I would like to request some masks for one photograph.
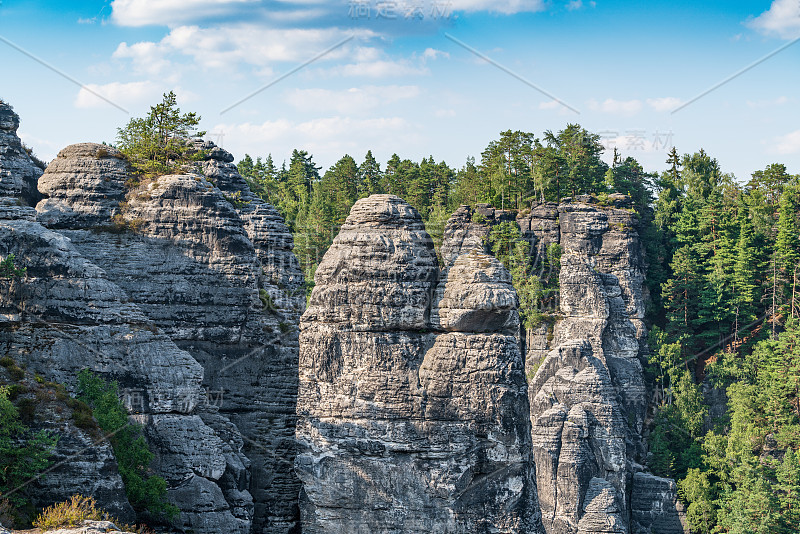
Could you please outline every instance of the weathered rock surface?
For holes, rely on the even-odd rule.
[[[548,311],[554,319],[520,333],[526,360],[538,493],[544,526],[549,534],[571,534],[594,532],[634,532],[640,529],[669,532],[679,521],[673,493],[668,489],[674,482],[641,473],[647,450],[642,435],[648,400],[645,389],[642,364],[647,356],[645,325],[644,260],[637,230],[638,222],[625,195],[610,195],[611,206],[600,206],[588,195],[565,203],[535,203],[531,210],[515,217],[524,238],[530,242],[532,273],[537,274],[548,265],[543,259],[550,245],[559,244],[561,251],[558,309]],[[490,227],[508,219],[506,211],[461,207],[448,222],[442,247],[442,256],[449,259],[463,250],[486,252]],[[631,490],[636,479],[639,490]]]
[[[32,206],[41,198],[37,190],[37,181],[43,172],[32,160],[16,133],[20,123],[19,117],[8,104],[0,101],[0,197],[7,197],[18,199],[24,205]]]
[[[39,220],[68,237],[73,248],[99,268],[160,335],[164,336],[190,362],[169,370],[152,369],[160,381],[191,365],[196,371],[193,397],[185,416],[155,411],[145,402],[148,436],[160,447],[155,463],[170,485],[170,496],[184,512],[182,522],[196,531],[290,532],[298,522],[297,496],[300,484],[293,472],[298,343],[296,325],[304,306],[303,279],[292,251],[292,238],[275,209],[253,196],[231,162],[234,157],[209,142],[207,160],[189,174],[164,176],[126,192],[127,168],[113,151],[96,158],[101,145],[83,144],[65,148],[40,180],[48,197],[37,205]]]
[[[130,166],[118,150],[109,146],[93,143],[81,143],[67,147],[60,151],[56,159],[48,165],[47,171],[40,179],[38,185],[39,191],[47,198],[39,203],[37,207],[39,221],[50,228],[79,228],[109,225],[113,216],[120,212],[120,205],[125,199],[126,190],[125,181],[130,178]]]
[[[631,533],[636,534],[682,534],[689,531],[688,527],[683,519],[682,505],[677,498],[677,486],[673,480],[659,477],[642,472],[638,472],[633,475],[631,499]]]
[[[0,103],[0,196],[0,254],[4,259],[10,252],[17,255],[16,266],[28,268],[25,278],[0,279],[0,342],[5,348],[4,354],[20,364],[32,364],[32,356],[45,356],[35,365],[29,365],[24,379],[17,380],[0,372],[0,383],[17,385],[22,392],[16,402],[26,402],[34,409],[29,425],[36,430],[47,430],[59,438],[51,457],[52,465],[46,476],[38,479],[29,487],[37,506],[44,507],[66,499],[78,491],[93,496],[104,509],[124,520],[134,520],[134,513],[127,499],[114,455],[109,442],[76,426],[68,407],[55,398],[53,390],[34,381],[32,372],[39,371],[42,376],[53,378],[51,360],[56,353],[67,357],[69,343],[81,344],[80,334],[89,330],[85,325],[102,318],[112,324],[144,319],[133,310],[115,303],[115,288],[102,279],[97,269],[78,257],[64,238],[46,230],[35,222],[36,211],[27,205],[39,198],[35,183],[42,171],[32,162],[16,135],[19,118],[8,105]],[[69,303],[79,291],[85,297],[96,299],[93,306],[79,312]],[[98,327],[103,333],[93,340],[87,339],[81,352],[89,352],[109,337],[108,328]],[[62,316],[71,316],[70,325],[57,324]],[[75,365],[93,357],[78,357]],[[63,315],[57,308],[64,305]]]
[[[65,237],[34,222],[14,220],[0,223],[0,251],[4,254],[15,253],[19,265],[28,267],[25,281],[14,281],[3,295],[0,305],[6,321],[0,337],[9,354],[32,370],[50,380],[74,386],[78,371],[86,367],[118,381],[132,410],[140,413],[157,458],[156,466],[172,486],[178,486],[189,473],[212,475],[205,472],[207,463],[225,454],[225,449],[208,440],[194,443],[204,458],[194,458],[187,454],[169,457],[169,470],[164,464],[164,443],[175,441],[174,433],[190,434],[207,428],[193,412],[205,396],[201,390],[202,368],[189,354],[181,350],[148,319],[119,286],[110,281],[99,267],[85,259]],[[200,524],[208,515],[225,517],[224,524],[234,532],[249,532],[249,518],[235,518],[223,499],[211,515],[195,508],[192,501],[180,502],[183,520],[189,525]],[[87,451],[85,468],[96,467],[84,475],[98,485],[108,474],[101,461],[89,462],[98,452]],[[54,491],[52,500],[64,500],[76,491],[75,481],[62,477],[60,487],[65,493],[58,497]],[[152,424],[152,418],[169,418],[173,424],[169,429]],[[230,460],[241,467],[244,458],[232,454]],[[169,476],[173,472],[180,472],[181,478]],[[60,453],[67,457],[71,449]]]
[[[507,275],[494,257],[474,255],[458,256],[448,278],[441,281],[435,253],[417,212],[396,196],[375,195],[357,202],[318,269],[309,307],[301,321],[300,376],[297,471],[303,483],[301,502],[303,533],[425,532],[539,532],[541,528],[530,451],[527,391],[516,338],[501,331],[518,323],[516,300]]]
[[[203,147],[208,158],[181,175],[163,177],[136,187],[121,153],[103,145],[84,143],[64,148],[38,183],[45,197],[34,210],[23,205],[41,198],[34,188],[39,174],[26,164],[27,153],[18,151],[18,140],[6,140],[16,130],[18,119],[4,108],[0,110],[0,167],[3,191],[12,196],[0,199],[0,254],[16,253],[18,265],[29,268],[26,279],[7,283],[0,302],[3,321],[0,336],[10,354],[47,379],[74,386],[76,371],[87,367],[119,383],[130,410],[142,424],[156,456],[154,467],[167,480],[169,497],[182,511],[178,526],[198,532],[288,532],[297,530],[299,481],[294,473],[298,343],[296,326],[305,304],[303,278],[292,252],[292,237],[275,209],[254,197],[232,163],[234,156],[210,143]],[[99,476],[98,469],[86,471],[86,479]]]

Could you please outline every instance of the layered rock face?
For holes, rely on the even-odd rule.
[[[110,330],[115,330],[117,354],[121,348],[120,340],[126,335],[132,336],[131,323],[146,319],[133,308],[112,301],[121,294],[116,287],[104,280],[98,269],[81,258],[63,237],[47,230],[35,222],[36,211],[29,205],[39,198],[35,182],[42,173],[24,149],[16,134],[19,118],[8,105],[0,103],[0,244],[0,256],[16,255],[15,265],[28,269],[25,278],[0,279],[0,342],[5,348],[4,354],[19,364],[28,366],[26,378],[19,380],[0,375],[0,382],[21,387],[21,397],[34,407],[33,428],[50,432],[59,438],[51,457],[52,465],[46,476],[33,481],[29,489],[37,506],[44,507],[65,499],[79,490],[95,497],[105,510],[126,521],[134,521],[134,513],[127,499],[112,449],[108,442],[75,425],[66,406],[55,398],[52,390],[32,380],[33,372],[54,379],[52,359],[74,357],[76,348],[81,344],[77,365],[93,358],[89,354],[101,344],[111,342]],[[80,292],[81,298],[94,299],[95,307],[74,306],[72,300]],[[106,321],[109,327],[99,327],[98,323]],[[127,360],[126,351],[120,359]],[[187,388],[192,386],[190,376]]]
[[[198,146],[209,155],[200,168],[183,175],[164,176],[129,190],[124,183],[132,178],[118,153],[101,145],[83,144],[65,148],[40,180],[41,191],[49,196],[37,206],[39,220],[68,237],[76,251],[102,269],[104,276],[118,285],[125,297],[189,362],[164,371],[153,368],[150,373],[162,380],[190,367],[195,369],[194,385],[198,402],[191,404],[192,426],[188,427],[153,410],[149,403],[158,396],[146,390],[143,405],[149,435],[159,447],[158,466],[170,485],[170,495],[184,512],[184,523],[197,531],[288,532],[297,526],[299,482],[293,473],[295,408],[297,385],[297,323],[304,306],[303,279],[292,252],[292,238],[275,209],[253,196],[236,170],[230,154],[212,144]],[[226,509],[241,523],[236,528],[209,518]],[[190,471],[180,466],[188,461],[196,467]]]
[[[40,196],[37,190],[37,180],[43,172],[33,161],[23,146],[21,141],[17,135],[17,130],[20,123],[19,117],[8,104],[0,101],[0,197],[6,197],[17,199],[29,206],[34,205]]]
[[[549,246],[557,243],[561,249],[558,308],[549,311],[553,319],[519,334],[526,360],[538,494],[545,528],[549,534],[587,534],[593,532],[681,532],[674,482],[643,473],[646,449],[642,434],[648,401],[642,367],[647,355],[645,323],[644,260],[637,230],[638,222],[625,195],[610,195],[611,206],[601,207],[589,196],[560,204],[548,203],[535,204],[530,211],[515,218],[524,238],[531,244],[531,262],[533,275],[548,267],[543,258]],[[463,250],[488,251],[486,238],[492,225],[508,220],[508,213],[479,206],[475,211],[462,206],[446,225],[442,255],[447,258]]]
[[[28,268],[27,278],[6,283],[1,303],[5,323],[0,336],[14,359],[47,378],[74,387],[78,370],[88,368],[118,382],[127,406],[143,426],[156,457],[154,468],[167,480],[169,499],[182,510],[177,526],[197,532],[285,533],[297,530],[299,481],[294,474],[298,341],[297,323],[305,305],[302,274],[292,253],[292,237],[276,210],[253,196],[225,151],[209,143],[196,146],[207,154],[205,161],[186,169],[187,174],[162,177],[138,186],[120,152],[103,145],[83,143],[63,149],[38,182],[43,198],[35,210],[20,205],[38,197],[24,192],[34,165],[24,165],[25,152],[12,161],[0,158],[3,190],[15,195],[0,201],[0,254],[16,253],[18,265]],[[2,117],[3,128],[15,129],[19,119]]]
[[[300,448],[296,464],[303,486],[301,505],[303,533],[427,532],[474,533],[481,532],[541,532],[530,446],[530,424],[523,362],[513,332],[518,326],[516,298],[507,271],[491,256],[474,252],[457,255],[441,276],[432,244],[416,211],[398,197],[377,194],[357,202],[318,269],[309,307],[301,321],[300,348],[300,380],[297,435]]]

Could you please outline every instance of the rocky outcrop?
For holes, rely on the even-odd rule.
[[[688,525],[684,519],[685,517],[683,506],[677,499],[677,485],[673,480],[659,477],[642,472],[638,472],[633,475],[631,497],[631,534],[682,534],[689,531]]]
[[[669,530],[679,523],[671,481],[643,473],[647,446],[642,438],[647,402],[642,365],[646,360],[644,258],[637,230],[638,220],[626,195],[609,195],[609,204],[601,207],[594,198],[587,196],[556,203],[535,203],[531,209],[515,216],[523,237],[531,244],[530,272],[547,280],[551,263],[545,260],[549,247],[558,245],[561,252],[557,307],[541,310],[546,320],[519,333],[526,360],[538,493],[544,525],[548,533],[637,532]],[[446,225],[442,256],[448,258],[464,250],[488,251],[490,227],[510,219],[506,212],[485,207],[459,209]]]
[[[642,365],[645,354],[644,305],[642,290],[644,275],[643,257],[637,233],[635,213],[622,208],[603,208],[586,203],[576,202],[559,206],[560,245],[562,249],[560,277],[560,315],[554,329],[553,350],[540,362],[532,382],[531,410],[543,516],[550,532],[579,532],[591,497],[598,492],[591,488],[595,479],[604,479],[603,504],[620,517],[614,528],[629,529],[630,501],[630,476],[644,460],[644,444],[641,437],[647,404]],[[615,503],[607,502],[612,495]]]
[[[80,492],[94,497],[104,510],[121,521],[133,522],[135,518],[134,511],[127,499],[112,447],[94,425],[78,424],[71,402],[62,386],[47,382],[29,370],[24,371],[7,355],[0,367],[0,385],[8,387],[9,398],[16,407],[21,422],[35,433],[43,432],[58,439],[49,457],[49,466],[44,476],[36,477],[16,489],[38,509],[63,501],[65,497]],[[3,506],[0,506],[0,517],[3,517]]]
[[[112,302],[119,295],[113,286],[102,280],[96,268],[77,256],[64,238],[45,229],[35,222],[36,211],[27,205],[39,198],[35,182],[42,172],[33,162],[16,134],[19,118],[8,105],[0,103],[0,240],[0,256],[5,258],[11,253],[16,254],[15,265],[27,269],[25,276],[0,279],[0,341],[4,348],[3,356],[28,368],[23,377],[16,377],[0,372],[0,384],[12,386],[18,405],[27,407],[27,424],[36,430],[44,430],[58,437],[46,475],[35,479],[24,490],[40,508],[62,501],[79,491],[94,497],[103,508],[121,519],[132,521],[135,515],[126,497],[114,454],[108,441],[76,425],[70,408],[52,387],[40,383],[42,376],[55,379],[51,358],[55,354],[68,357],[74,352],[69,349],[69,343],[85,345],[81,352],[90,352],[110,337],[107,332],[117,324],[139,319],[133,309]],[[79,333],[91,331],[87,324],[102,317],[111,323],[98,337],[81,340]],[[81,311],[70,305],[72,296],[80,292],[89,299],[96,299],[90,309],[84,304]],[[58,317],[72,317],[69,325],[60,324]],[[45,357],[33,365],[36,356]],[[32,379],[38,371],[40,381]],[[87,358],[79,358],[78,365]]]
[[[177,443],[185,449],[188,445],[176,436],[206,438],[213,433],[196,414],[200,402],[205,396],[201,387],[203,369],[190,355],[176,346],[130,299],[122,288],[108,279],[104,271],[84,257],[68,239],[31,221],[13,220],[0,223],[0,250],[3,254],[14,253],[19,264],[27,267],[25,280],[10,282],[0,302],[5,320],[0,337],[9,354],[46,379],[74,386],[78,370],[88,368],[119,382],[132,411],[139,413],[157,455],[156,466],[173,488],[221,479],[223,472],[209,471],[209,467],[223,457],[238,471],[243,471],[244,456],[216,438],[195,441],[195,454],[169,455],[169,443]],[[183,521],[189,526],[213,521],[233,532],[249,532],[249,517],[235,517],[229,503],[221,498],[205,511],[195,498],[184,501],[173,499],[181,507]],[[76,487],[65,482],[63,500],[76,491]],[[99,469],[85,476],[101,479],[109,474]],[[86,452],[83,457],[90,458],[92,453]]]
[[[67,147],[60,151],[56,159],[48,165],[47,171],[40,179],[38,185],[39,190],[46,198],[37,205],[38,221],[50,228],[61,228],[66,229],[102,226],[110,224],[113,216],[120,212],[127,190],[125,183],[131,176],[131,169],[121,152],[109,146],[93,143],[81,143]]]
[[[42,191],[49,196],[37,206],[39,220],[69,239],[71,246],[116,285],[124,299],[187,361],[167,368],[151,364],[152,381],[175,379],[194,388],[192,394],[182,393],[185,416],[177,418],[150,405],[159,395],[148,390],[134,392],[146,416],[148,436],[158,446],[157,467],[168,481],[170,496],[183,512],[182,523],[196,531],[288,532],[297,526],[299,482],[293,473],[295,410],[297,383],[297,320],[304,307],[303,279],[292,252],[291,236],[274,209],[253,196],[231,162],[234,157],[212,144],[205,148],[208,159],[181,175],[163,176],[135,186],[119,154],[100,145],[82,144],[64,148],[41,179]],[[179,376],[183,369],[193,369],[193,379]]]
[[[516,338],[506,333],[517,328],[516,299],[504,269],[493,257],[476,252],[459,255],[441,278],[433,246],[416,211],[396,196],[375,195],[357,202],[318,269],[309,307],[301,321],[300,350],[300,384],[297,433],[300,449],[296,465],[303,484],[301,503],[303,533],[425,532],[541,532],[531,457],[526,383]]]
[[[118,527],[113,523],[109,521],[99,521],[85,520],[80,527],[70,528],[62,528],[50,531],[50,534],[95,534],[108,533],[131,534],[135,533],[120,531]]]
[[[8,156],[17,144],[0,142],[2,189],[16,196],[0,199],[0,255],[15,253],[18,265],[28,267],[26,279],[6,282],[1,301],[3,323],[0,338],[15,359],[46,378],[74,387],[76,371],[87,367],[118,383],[133,417],[142,424],[155,454],[154,469],[167,480],[169,497],[182,511],[176,526],[198,532],[284,533],[297,530],[299,481],[294,473],[298,340],[297,323],[305,305],[304,280],[292,252],[292,237],[275,209],[254,197],[232,163],[233,155],[210,143],[197,145],[206,159],[185,169],[186,173],[138,183],[120,152],[104,145],[83,143],[63,149],[38,182],[43,198],[34,210],[23,205],[38,196],[24,192],[37,180],[21,163],[27,152],[12,161]],[[7,117],[0,111],[3,132],[15,130],[19,120]]]
[[[37,181],[43,170],[36,165],[16,133],[20,123],[19,117],[8,104],[0,101],[0,197],[6,197],[18,199],[20,203],[30,206],[34,205],[40,197],[37,188]]]

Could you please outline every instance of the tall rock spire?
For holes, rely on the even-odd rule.
[[[454,265],[441,276],[433,246],[416,211],[396,196],[375,195],[358,201],[318,269],[309,309],[301,320],[297,471],[303,483],[301,511],[303,532],[506,533],[539,533],[541,528],[532,462],[527,390],[523,363],[515,337],[507,332],[518,323],[516,298],[506,270],[491,256],[469,252],[455,259]]]

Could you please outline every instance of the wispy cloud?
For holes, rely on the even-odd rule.
[[[122,26],[139,26],[154,25],[171,26],[193,22],[207,18],[229,15],[235,10],[245,7],[252,8],[258,6],[259,0],[115,0],[111,3],[112,9],[111,21]]]
[[[567,3],[566,8],[569,11],[573,11],[581,9],[583,7],[583,3],[582,0],[572,0]]]
[[[109,106],[107,100],[101,99],[98,95],[114,102],[118,102],[122,105],[133,107],[140,103],[152,101],[160,95],[160,89],[155,83],[148,81],[126,83],[114,82],[102,85],[94,84],[88,84],[80,89],[74,102],[75,107],[82,109],[95,108],[104,108]]]
[[[299,110],[313,112],[334,112],[340,114],[355,115],[383,107],[402,100],[413,99],[421,94],[420,87],[413,85],[392,85],[380,86],[371,85],[362,87],[355,87],[339,91],[319,88],[311,89],[295,89],[287,95],[286,100],[291,106]]]
[[[659,98],[650,98],[646,100],[646,103],[654,110],[658,112],[666,112],[671,111],[675,109],[680,106],[683,102],[679,98],[673,97],[661,97]]]
[[[780,97],[773,99],[751,101],[747,100],[747,106],[751,108],[766,108],[784,105],[792,100],[785,96],[780,96]]]
[[[589,108],[594,111],[598,111],[603,113],[623,115],[633,115],[639,112],[642,108],[642,102],[636,99],[630,100],[616,100],[610,98],[598,103],[595,99],[590,99],[587,103]]]
[[[797,130],[776,138],[773,140],[774,153],[785,155],[792,154],[796,154],[800,153],[800,130]]]
[[[341,116],[332,116],[300,122],[282,119],[258,123],[216,124],[212,131],[224,131],[226,143],[239,147],[240,153],[261,154],[268,152],[278,155],[290,154],[294,147],[307,150],[314,155],[315,161],[327,167],[347,153],[355,157],[361,156],[369,149],[390,154],[397,150],[396,141],[399,136],[413,144],[419,137],[414,126],[402,117],[383,117],[360,119]]]
[[[147,41],[130,44],[123,42],[117,47],[113,57],[117,59],[130,59],[136,68],[154,74],[171,69],[174,62],[179,58],[190,58],[196,66],[206,69],[222,69],[248,65],[260,68],[259,74],[272,75],[275,62],[296,62],[304,60],[335,42],[352,35],[366,40],[376,35],[370,30],[350,31],[336,28],[314,29],[299,28],[289,29],[269,29],[260,24],[248,23],[235,23],[212,28],[204,28],[195,25],[175,27],[158,42]],[[328,54],[324,60],[348,58],[358,51],[349,44]]]
[[[463,11],[467,12],[486,11],[508,15],[523,12],[537,12],[546,10],[546,3],[542,0],[452,0],[448,3],[454,11]]]
[[[785,39],[794,39],[800,37],[800,1],[796,0],[774,0],[769,9],[758,16],[748,21],[747,25],[756,30],[768,35],[773,35]]]

